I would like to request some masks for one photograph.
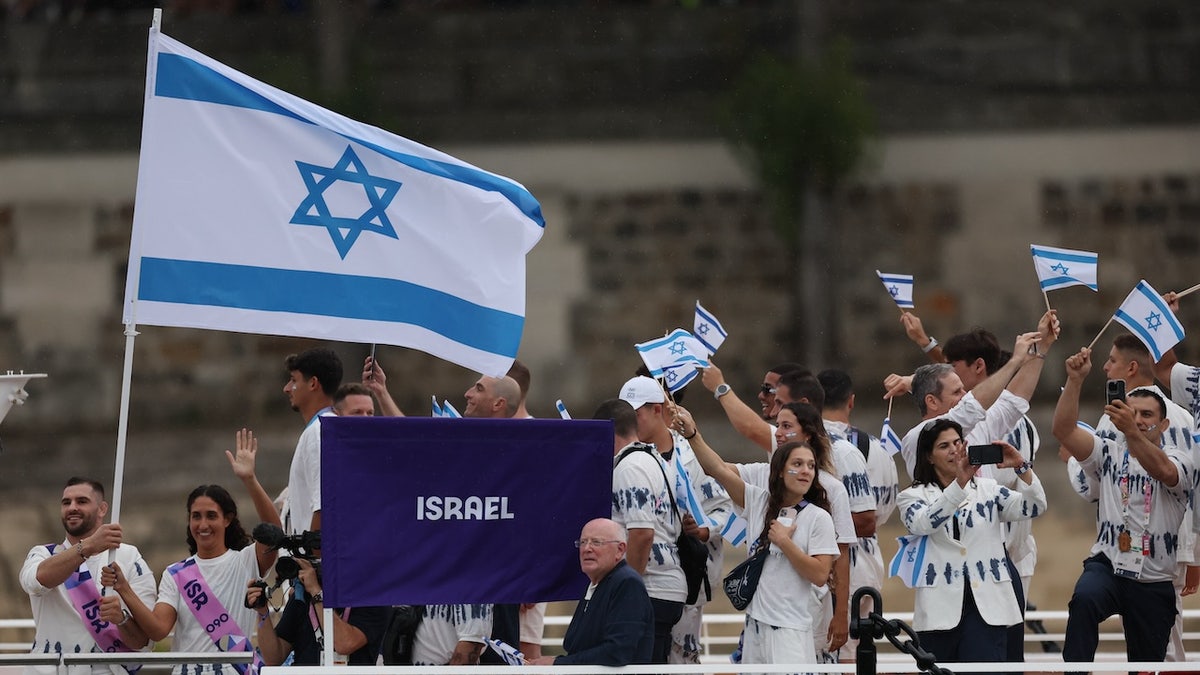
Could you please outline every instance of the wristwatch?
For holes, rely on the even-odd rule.
[[[323,604],[323,592],[319,592],[312,595],[312,604],[316,604],[320,603]]]
[[[123,619],[115,625],[119,626],[123,626],[131,620],[132,615],[130,611],[126,608],[122,608]]]
[[[714,395],[714,399],[719,399],[726,394],[730,393],[731,389],[730,385],[726,383],[722,383],[715,388]]]

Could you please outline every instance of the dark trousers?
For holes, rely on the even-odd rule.
[[[1004,662],[1007,656],[1007,640],[1008,626],[993,626],[986,623],[980,615],[968,582],[964,586],[964,596],[961,617],[957,626],[949,630],[925,631],[918,631],[921,646],[934,655],[937,663],[958,662]]]
[[[1024,663],[1024,644],[1025,626],[1023,621],[1008,628],[1007,639],[1007,653],[1005,661],[1015,663]],[[1006,560],[1018,605],[1021,609],[1021,615],[1023,620],[1026,610],[1026,601],[1022,582],[1010,557],[1006,553]]]
[[[1145,583],[1115,575],[1110,561],[1104,554],[1098,554],[1085,560],[1068,607],[1069,612],[1063,654],[1064,662],[1093,662],[1098,643],[1099,624],[1116,613],[1122,616],[1128,659],[1134,662],[1160,662],[1164,660],[1170,633],[1176,617],[1175,590],[1171,581]]]
[[[684,606],[683,602],[669,601],[651,598],[654,615],[654,642],[651,663],[658,664],[663,664],[667,663],[672,643],[671,630],[681,617]]]

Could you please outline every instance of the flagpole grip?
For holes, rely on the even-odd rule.
[[[152,16],[152,29],[156,31],[161,31],[162,13],[162,8],[154,8]]]
[[[1050,304],[1048,299],[1048,295],[1047,291],[1043,288],[1042,291],[1046,306],[1047,312],[1053,311]]]

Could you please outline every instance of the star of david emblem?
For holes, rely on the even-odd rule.
[[[892,286],[888,287],[888,291],[893,298],[898,297],[899,293],[899,288],[893,284]]]
[[[1162,326],[1162,319],[1161,314],[1152,311],[1145,319],[1146,323],[1148,329],[1156,331],[1160,327]]]
[[[677,378],[678,380],[678,375],[674,369],[671,369],[666,371],[665,377],[668,383],[673,383]]]
[[[1050,267],[1051,270],[1060,273],[1060,275],[1066,276],[1069,270],[1062,262]]]
[[[684,354],[686,350],[683,341],[675,341],[670,347],[670,353],[678,355],[679,354]]]
[[[341,258],[344,259],[363,232],[372,232],[395,239],[399,239],[385,211],[401,187],[401,182],[371,175],[349,144],[339,161],[331,168],[295,161],[309,194],[303,199],[289,223],[326,228]],[[333,215],[326,201],[326,191],[340,181],[361,185],[368,206],[359,216]]]
[[[710,329],[709,325],[706,323],[701,323],[697,329],[697,331],[702,335],[707,335]]]

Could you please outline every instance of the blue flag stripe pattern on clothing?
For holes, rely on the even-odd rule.
[[[205,66],[183,56],[172,54],[159,54],[155,94],[159,96],[239,107],[282,115],[309,124],[313,122],[271,101]],[[545,223],[538,203],[527,191],[487,173],[394,151],[362,139],[340,134],[348,139],[361,144],[415,169],[502,194],[533,221],[544,227]]]

